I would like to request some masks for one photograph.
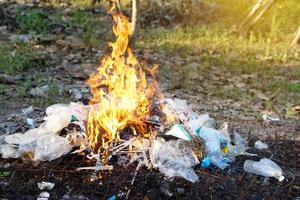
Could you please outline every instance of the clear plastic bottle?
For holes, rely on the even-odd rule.
[[[284,180],[284,176],[281,174],[283,173],[281,168],[275,163],[269,159],[265,158],[264,158],[259,161],[246,160],[243,167],[244,169],[244,171],[255,174],[267,177],[274,177],[278,179],[279,181],[283,181]]]

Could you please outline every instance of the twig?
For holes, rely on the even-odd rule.
[[[134,183],[139,169],[142,165],[142,164],[143,163],[139,162],[136,168],[133,178],[131,182],[131,187]],[[125,199],[127,200],[131,191],[131,189],[129,189],[126,195],[126,198]]]
[[[121,144],[110,149],[110,151],[116,151],[112,153],[116,153],[121,150],[125,148],[134,142],[137,138],[133,138]]]
[[[77,171],[86,170],[93,170],[97,171],[102,170],[112,170],[113,168],[113,166],[111,165],[107,165],[109,166],[100,166],[86,167],[80,167],[76,169]]]

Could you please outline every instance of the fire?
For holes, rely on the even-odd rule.
[[[149,82],[146,78],[146,74],[130,48],[128,48],[130,28],[130,23],[126,17],[120,13],[114,13],[113,20],[117,24],[113,26],[113,32],[116,37],[116,41],[108,44],[112,49],[111,55],[107,55],[102,59],[101,64],[98,68],[96,73],[92,74],[87,82],[91,90],[92,98],[90,101],[91,109],[88,115],[87,130],[88,139],[92,149],[97,149],[111,141],[118,141],[120,138],[119,131],[128,126],[129,126],[139,133],[146,134],[145,124],[145,120],[149,115],[151,102],[156,90],[156,81]]]

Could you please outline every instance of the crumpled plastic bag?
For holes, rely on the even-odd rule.
[[[228,124],[224,123],[219,130],[213,129],[214,120],[207,115],[202,115],[197,119],[191,120],[185,123],[185,126],[190,133],[196,135],[200,137],[204,140],[207,152],[207,156],[202,160],[201,167],[207,167],[211,164],[215,165],[221,169],[225,169],[229,164],[227,163],[234,161],[236,156],[243,154],[248,148],[247,145],[247,141],[237,133],[234,134],[235,138],[233,141],[231,139],[228,132]],[[236,145],[232,145],[231,143],[232,141]]]
[[[69,119],[73,116],[76,120],[81,121],[86,121],[87,119],[89,108],[89,106],[85,105],[81,104],[83,103],[78,103],[72,102],[69,104],[54,104],[46,108],[46,115],[48,116],[53,115],[57,115],[61,113],[63,111],[69,113],[67,114],[72,116]]]
[[[162,139],[155,139],[152,143],[150,150],[150,159],[153,165],[153,167],[158,168],[160,172],[164,173],[168,178],[177,177],[182,177],[189,181],[194,183],[194,182],[198,181],[198,177],[192,168],[192,167],[200,163],[198,159],[192,150],[192,148],[189,142],[180,139],[176,140],[165,141]]]
[[[265,158],[264,158],[259,161],[246,160],[243,167],[244,171],[255,174],[267,177],[274,177],[278,179],[279,181],[283,181],[285,177],[281,174],[283,174],[282,170],[276,163],[269,159]]]
[[[224,154],[227,154],[229,142],[218,130],[203,126],[196,130],[198,136],[199,136],[205,141],[205,145],[208,152],[207,157],[209,158],[211,163],[217,166],[221,169],[225,169],[228,165],[227,161],[224,158]]]
[[[47,132],[56,133],[63,129],[63,128],[68,126],[72,121],[86,121],[88,113],[89,107],[84,105],[80,103],[76,103],[72,102],[68,105],[69,104],[55,104],[50,106],[46,108],[46,115],[48,115],[44,118],[45,122],[40,126]]]
[[[60,157],[60,156],[64,155],[72,150],[72,145],[70,145],[66,137],[62,137],[52,133],[48,134],[44,134],[40,133],[39,129],[31,129],[24,134],[20,134],[20,133],[7,136],[5,140],[8,144],[1,145],[1,149],[0,154],[2,154],[2,158],[17,158],[21,156],[25,152],[30,152],[34,154],[34,160],[46,161],[47,160],[53,160]]]
[[[72,150],[72,146],[69,143],[66,138],[59,136],[55,134],[50,134],[42,137],[37,140],[36,148],[35,149],[34,160],[46,161],[46,160],[50,161],[60,157],[66,154]]]
[[[22,151],[21,153],[17,148],[15,148],[12,146],[8,144],[1,144],[0,147],[0,155],[2,155],[2,158],[17,158],[21,156],[22,155]]]

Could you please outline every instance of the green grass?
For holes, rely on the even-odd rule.
[[[4,92],[6,87],[4,86],[6,85],[0,84],[0,95]]]
[[[0,72],[10,74],[15,74],[31,68],[37,67],[36,64],[35,60],[39,57],[39,54],[35,52],[31,51],[31,47],[30,44],[21,43],[17,43],[17,44],[13,46],[9,44],[4,42],[0,42]]]
[[[11,172],[9,171],[3,171],[1,172],[0,173],[0,177],[6,177],[11,175]]]
[[[16,23],[18,27],[18,31],[21,33],[35,32],[35,33],[39,34],[43,34],[47,33],[50,29],[49,21],[47,17],[47,13],[34,9],[27,9],[29,10],[21,11],[17,12],[16,17]]]
[[[217,24],[211,25],[193,25],[195,26],[182,27],[178,26],[172,29],[156,28],[158,29],[148,29],[142,32],[143,38],[139,41],[138,48],[146,47],[155,48],[155,47],[168,52],[175,52],[179,50],[185,50],[181,53],[196,53],[203,52],[206,54],[212,54],[216,52],[221,56],[218,57],[222,59],[222,55],[226,57],[230,62],[230,59],[234,60],[240,56],[247,55],[247,59],[262,61],[267,61],[275,63],[295,62],[295,63],[299,61],[299,51],[289,48],[289,44],[287,40],[280,42],[276,42],[264,37],[251,34],[249,38],[242,36],[238,36],[229,32],[231,30],[219,28]],[[291,38],[290,34],[287,38]]]
[[[103,16],[97,15],[93,15],[92,13],[85,11],[79,10],[75,10],[72,14],[69,22],[72,27],[82,28],[82,31],[77,34],[77,35],[85,45],[85,46],[89,47],[100,48],[102,44],[106,41],[108,36],[107,32],[111,32],[111,27],[110,29],[111,23]]]

